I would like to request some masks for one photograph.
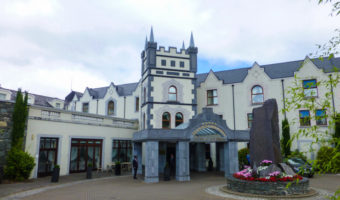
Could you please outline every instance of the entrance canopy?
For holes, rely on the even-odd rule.
[[[213,112],[212,108],[203,108],[203,112],[197,115],[187,123],[182,124],[174,129],[155,129],[143,130],[138,132],[133,135],[133,141],[137,142],[140,141],[154,140],[161,141],[182,141],[205,142],[215,142],[232,141],[245,142],[249,141],[249,130],[233,130],[229,129],[225,121],[218,115]]]

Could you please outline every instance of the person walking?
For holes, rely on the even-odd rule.
[[[136,174],[137,174],[138,166],[138,161],[137,156],[134,156],[133,164],[134,174],[133,178],[136,179],[137,179]]]

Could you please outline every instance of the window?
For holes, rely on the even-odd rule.
[[[316,79],[312,79],[310,80],[303,80],[303,85],[304,93],[305,97],[316,97],[318,96],[317,85]]]
[[[175,86],[170,86],[168,92],[168,100],[171,101],[177,101],[177,90]]]
[[[171,127],[171,117],[170,113],[166,112],[164,114],[163,112],[162,119],[162,128],[165,129],[170,129]]]
[[[217,115],[221,118],[219,119],[223,119],[223,115]]]
[[[83,103],[82,110],[82,112],[84,112],[88,113],[89,111],[89,103]]]
[[[135,102],[135,111],[138,112],[139,110],[139,97],[136,97]]]
[[[264,102],[263,88],[261,86],[257,85],[253,87],[251,91],[252,99],[252,104],[260,104]]]
[[[216,105],[218,104],[217,91],[216,89],[212,90],[207,90],[207,105]]]
[[[166,60],[161,60],[161,64],[162,66],[166,66]]]
[[[253,127],[252,126],[253,117],[252,113],[248,113],[247,115],[248,127],[249,128]]]
[[[71,111],[75,111],[76,109],[76,102],[72,102],[71,105]]]
[[[143,101],[143,103],[146,103],[146,88],[144,87]]]
[[[300,126],[308,126],[312,125],[310,123],[310,114],[309,110],[300,110],[299,113],[300,122]]]
[[[175,125],[176,127],[183,123],[184,119],[183,121],[183,114],[179,112],[177,114],[176,112],[175,121]]]
[[[131,141],[125,140],[113,140],[112,153],[112,162],[120,161],[121,162],[131,162],[132,158],[132,146]]]
[[[0,93],[0,100],[5,100],[6,98],[6,94]]]
[[[56,108],[60,108],[61,104],[60,103],[56,103]]]
[[[143,115],[143,125],[142,129],[146,129],[146,123],[145,112]]]
[[[113,102],[112,100],[108,102],[107,107],[107,114],[110,115],[114,115],[114,108],[115,110],[114,100]]]
[[[327,125],[326,110],[322,109],[318,109],[320,110],[316,110],[316,124],[319,125]]]
[[[182,67],[184,67],[184,62],[182,61],[180,61],[180,67],[184,68]]]
[[[171,62],[171,66],[174,67],[175,67],[175,61],[173,59]]]

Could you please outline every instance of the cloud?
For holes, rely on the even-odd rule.
[[[116,1],[106,0],[99,1],[77,0],[72,1],[64,0],[57,1],[29,0],[3,0],[0,10],[0,84],[12,88],[22,87],[34,92],[63,98],[70,90],[71,81],[75,90],[84,91],[85,87],[107,86],[111,81],[117,84],[136,82],[140,79],[140,54],[144,47],[145,36],[149,34],[150,26],[154,27],[155,39],[159,45],[180,47],[183,40],[188,47],[190,32],[194,32],[195,42],[199,49],[199,72],[208,71],[211,67],[217,70],[240,67],[244,67],[247,63],[252,64],[255,60],[260,64],[264,64],[302,59],[308,54],[316,50],[315,44],[321,44],[327,41],[332,35],[334,29],[338,28],[338,17],[329,17],[331,6],[319,6],[316,2],[305,0],[298,1],[290,0],[278,0],[274,2],[269,0],[249,1],[239,1],[235,0],[223,1],[190,0],[186,1],[174,0],[147,0],[143,1],[133,0]]]

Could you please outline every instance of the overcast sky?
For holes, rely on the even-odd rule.
[[[188,47],[191,30],[193,32],[195,43],[198,48],[198,69],[200,73],[207,72],[211,69],[216,71],[249,66],[256,61],[260,64],[266,64],[304,59],[306,55],[316,51],[316,44],[324,44],[334,33],[334,29],[339,28],[339,17],[330,17],[331,6],[318,5],[316,0],[225,0],[217,1],[209,0],[205,1],[193,0],[126,0],[122,1],[114,0],[0,0],[0,83],[4,88],[16,89],[20,87],[30,92],[64,99],[71,89],[82,92],[88,87],[96,87],[107,86],[111,82],[118,84],[137,82],[140,77],[141,65],[140,54],[144,47],[145,38],[150,32],[150,27],[153,26],[155,39],[158,45],[181,47],[183,40]]]

